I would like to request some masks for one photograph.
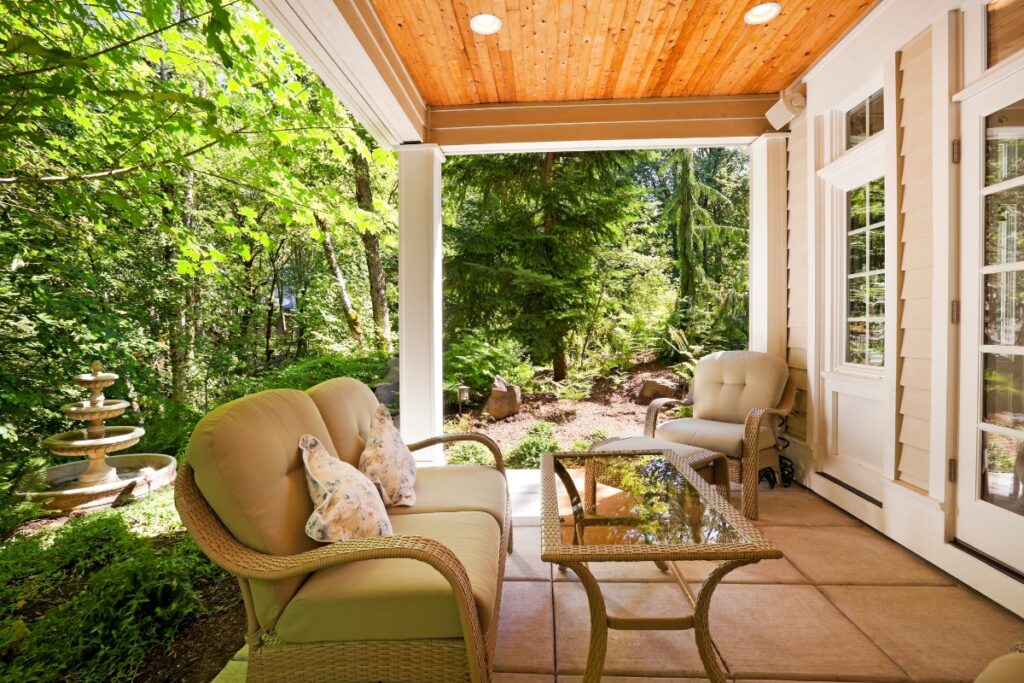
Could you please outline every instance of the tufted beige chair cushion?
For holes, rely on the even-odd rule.
[[[305,534],[304,526],[313,509],[298,444],[303,434],[310,434],[320,440],[331,455],[337,457],[326,426],[313,400],[301,391],[282,389],[261,392],[222,405],[200,420],[191,437],[187,457],[194,471],[197,485],[204,497],[227,528],[240,542],[260,552],[275,555],[290,555],[315,548],[319,545]],[[261,626],[271,627],[305,578],[295,578],[273,582],[251,581],[255,609]]]
[[[700,419],[736,423],[743,423],[751,410],[757,408],[775,408],[781,399],[788,376],[788,367],[783,359],[763,353],[748,351],[721,351],[706,356],[699,361],[696,367],[693,384],[694,405],[693,416]]]
[[[354,378],[341,377],[326,381],[305,391],[315,403],[326,425],[337,453],[341,459],[358,468],[360,455],[364,451],[366,437],[369,432],[373,414],[379,404],[371,389]]]

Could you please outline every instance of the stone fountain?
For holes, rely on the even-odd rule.
[[[86,456],[86,460],[48,468],[45,473],[46,489],[24,494],[26,498],[41,502],[45,508],[67,512],[104,507],[133,498],[143,497],[151,491],[172,481],[176,470],[176,458],[161,454],[136,454],[112,456],[106,454],[126,449],[138,443],[145,431],[139,426],[106,426],[104,421],[121,416],[131,406],[128,401],[107,399],[102,392],[119,378],[117,374],[103,371],[100,361],[94,361],[89,372],[75,377],[77,384],[91,391],[88,399],[63,405],[62,410],[69,419],[88,422],[87,428],[52,435],[42,444],[57,456]]]

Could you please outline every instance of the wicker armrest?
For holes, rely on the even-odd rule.
[[[473,441],[481,444],[488,448],[494,457],[495,463],[494,467],[500,472],[505,473],[505,466],[503,456],[499,446],[490,438],[483,434],[473,432],[459,433],[433,437],[407,445],[412,452],[429,446],[462,441]]]
[[[654,438],[657,426],[657,423],[660,412],[665,408],[678,405],[688,405],[686,401],[672,398],[657,398],[650,403],[647,410],[646,415],[644,434],[647,437]]]
[[[745,420],[745,435],[752,435],[755,441],[763,420],[768,416],[786,417],[792,412],[795,402],[796,386],[789,380],[784,389],[782,397],[778,405],[774,408],[757,408],[750,411]]]

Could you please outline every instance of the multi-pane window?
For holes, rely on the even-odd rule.
[[[847,340],[846,361],[850,363],[881,367],[884,363],[885,313],[885,198],[884,177],[847,192],[848,213],[846,241],[847,281],[846,310]]]
[[[991,0],[986,7],[987,49],[987,66],[991,67],[1024,49],[1024,0]]]
[[[879,90],[847,112],[846,117],[846,145],[847,149],[854,147],[877,133],[882,131],[884,126],[884,104],[883,91]]]
[[[983,474],[979,494],[981,499],[1024,515],[1013,487],[1014,471],[1024,457],[1024,347],[1024,99],[986,117],[986,158],[984,200],[983,262],[980,274],[982,279],[982,422]]]

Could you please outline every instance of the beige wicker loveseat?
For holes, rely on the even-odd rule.
[[[494,454],[496,467],[455,466],[419,469],[416,482],[417,504],[411,508],[389,508],[395,535],[323,545],[308,538],[303,529],[312,507],[297,443],[302,434],[312,434],[340,459],[357,464],[377,401],[369,388],[355,380],[340,377],[304,391],[267,390],[223,405],[203,418],[195,429],[176,486],[176,504],[184,524],[204,553],[238,579],[248,619],[249,681],[489,681],[506,556],[511,544],[510,506],[500,449],[482,435],[448,435],[409,445],[414,451],[432,444],[461,439],[483,442]]]

